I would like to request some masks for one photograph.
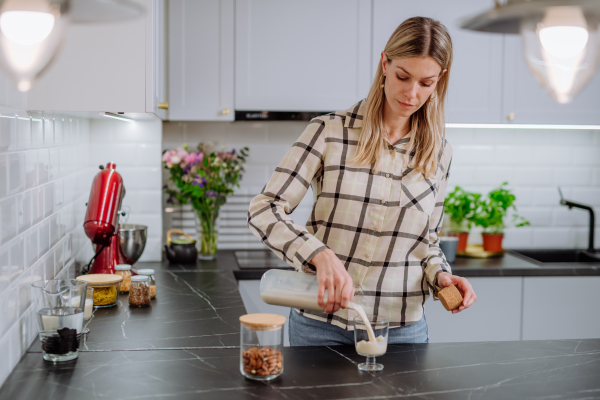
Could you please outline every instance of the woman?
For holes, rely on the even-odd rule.
[[[363,309],[372,316],[384,315],[390,320],[389,343],[411,343],[428,342],[428,330],[423,308],[431,287],[435,299],[436,288],[455,284],[465,300],[453,313],[462,312],[477,299],[467,279],[454,276],[440,248],[438,235],[441,229],[445,194],[453,150],[445,139],[444,122],[444,105],[452,60],[452,42],[443,24],[429,18],[415,17],[404,21],[391,36],[384,50],[368,97],[345,111],[327,114],[313,119],[283,159],[262,191],[250,204],[248,222],[251,231],[281,258],[303,272],[316,272],[319,286],[319,305],[324,306],[324,312],[292,309],[290,315],[290,344],[294,346],[353,344],[352,319],[357,313],[346,308],[357,284],[363,288]],[[295,224],[288,216],[301,201],[311,184],[315,201],[306,227]],[[333,295],[323,302],[324,290]]]

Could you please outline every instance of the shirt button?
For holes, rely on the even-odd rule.
[[[390,178],[390,174],[388,173],[386,173],[385,177],[388,178]]]

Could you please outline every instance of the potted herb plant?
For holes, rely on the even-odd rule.
[[[200,143],[196,149],[190,150],[187,145],[175,150],[166,150],[163,154],[162,160],[166,168],[170,173],[170,182],[163,187],[169,195],[167,202],[172,204],[176,201],[180,204],[186,204],[190,202],[197,215],[198,257],[203,260],[208,260],[216,258],[218,230],[218,219],[220,207],[226,202],[228,196],[234,192],[233,187],[238,187],[243,174],[246,158],[248,154],[248,147],[244,147],[238,154],[235,149],[228,151],[215,151],[212,144]]]
[[[481,194],[467,191],[456,185],[455,189],[446,196],[444,209],[446,214],[450,216],[449,236],[457,236],[459,239],[457,251],[466,251],[467,242],[470,229],[472,228],[473,223],[472,219],[474,215]]]
[[[493,251],[491,252],[503,251],[502,242],[506,226],[505,221],[509,214],[509,210],[513,210],[512,215],[512,226],[519,227],[531,225],[526,219],[516,214],[516,206],[513,204],[516,198],[506,186],[509,182],[505,182],[497,188],[489,192],[485,199],[479,201],[473,220],[477,226],[481,226],[484,230],[482,234],[484,251]]]

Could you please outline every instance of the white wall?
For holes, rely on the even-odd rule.
[[[130,210],[124,222],[148,226],[148,237],[145,249],[139,261],[161,261],[162,216],[161,195],[161,156],[162,124],[159,119],[128,122],[108,118],[92,120],[90,126],[90,159],[92,170],[97,174],[98,166],[112,161],[117,165],[116,169],[123,177],[126,194],[123,200],[123,210]],[[92,258],[91,246],[89,251],[86,255]]]
[[[506,180],[516,195],[518,211],[532,223],[530,227],[506,229],[505,247],[587,247],[588,212],[575,209],[571,210],[558,204],[558,184],[567,199],[592,205],[600,215],[600,131],[570,130],[530,130],[449,128],[447,138],[455,150],[448,191],[459,185],[466,189],[486,193]],[[200,141],[216,141],[238,149],[244,146],[251,147],[245,176],[237,193],[244,193],[246,199],[260,191],[285,153],[306,127],[307,122],[164,122],[163,149],[174,148],[186,143],[192,147]],[[310,190],[292,216],[295,222],[304,224],[309,215],[312,204],[312,195]],[[264,248],[251,234],[235,243],[218,243],[232,248]],[[480,229],[474,229],[469,239],[470,243],[481,243]],[[171,216],[165,214],[165,231],[172,225]],[[600,230],[596,228],[596,246],[600,246]],[[596,221],[596,227],[600,228],[600,217]],[[164,171],[163,181],[168,177]]]
[[[32,301],[31,284],[35,280],[73,278],[75,273],[74,263],[76,256],[86,244],[87,239],[82,228],[86,202],[89,194],[89,120],[65,115],[24,111],[0,107],[0,355],[0,386],[18,362],[37,334],[37,319]]]

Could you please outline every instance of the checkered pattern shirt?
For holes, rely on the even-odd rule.
[[[438,156],[438,167],[434,178],[426,179],[423,174],[408,166],[414,155],[408,152],[409,135],[392,144],[388,143],[380,173],[372,174],[372,168],[359,166],[348,161],[356,151],[365,111],[364,100],[345,111],[331,113],[313,119],[281,161],[261,193],[250,202],[248,224],[251,231],[280,258],[301,272],[314,272],[314,266],[308,262],[321,251],[329,247],[345,266],[355,284],[360,283],[363,290],[363,306],[367,314],[374,316],[383,315],[389,318],[390,328],[411,325],[422,318],[430,287],[434,288],[438,272],[452,272],[439,245],[438,235],[442,226],[445,193],[453,150],[446,140]],[[332,314],[309,310],[298,310],[302,315],[347,329],[352,331],[352,320],[357,315],[354,310],[342,309]],[[295,224],[289,216],[301,201],[310,185],[313,191],[313,209],[305,226]]]

